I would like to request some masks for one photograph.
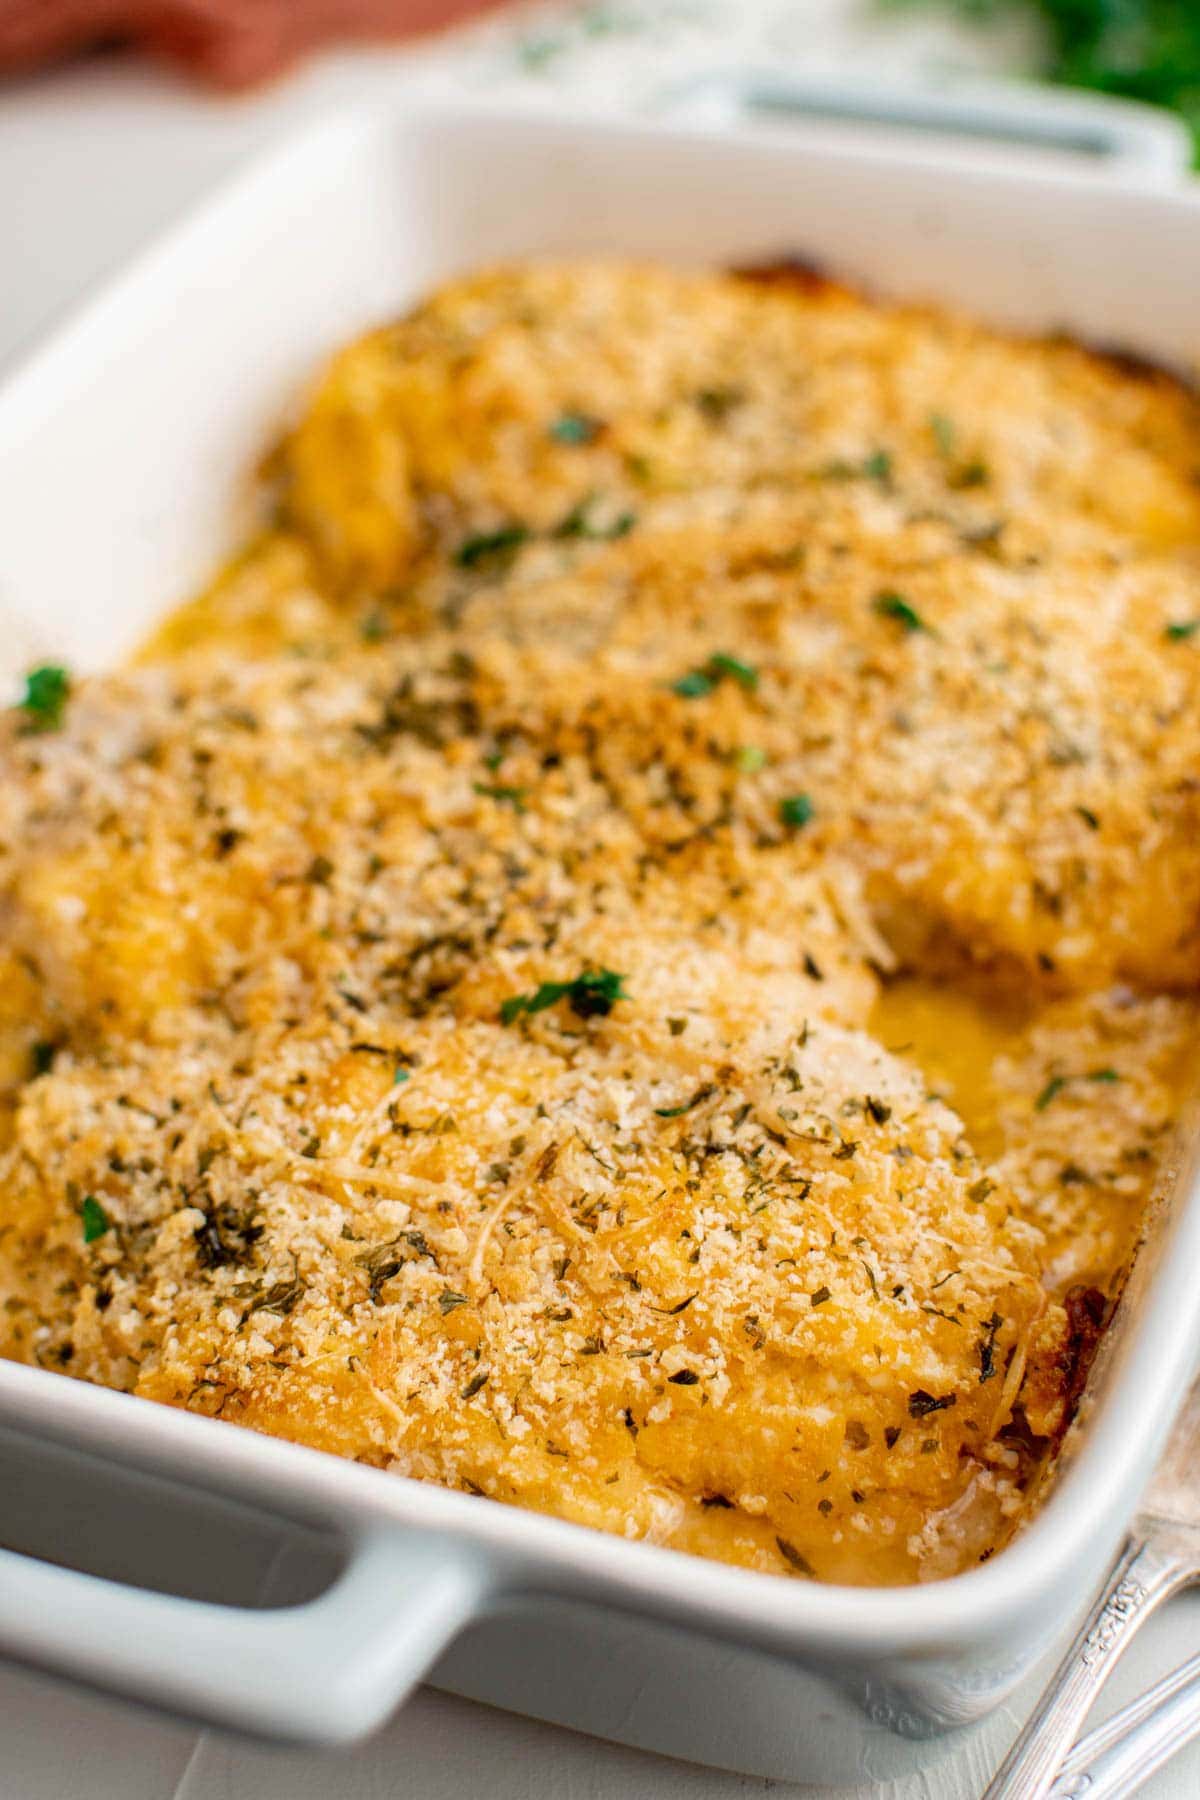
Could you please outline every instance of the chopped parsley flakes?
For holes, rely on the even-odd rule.
[[[524,787],[477,782],[473,782],[473,790],[477,795],[491,798],[497,801],[510,803],[519,814],[525,811],[525,798],[527,791]]]
[[[17,705],[26,714],[27,729],[41,731],[57,729],[61,724],[66,703],[71,693],[71,681],[68,671],[59,665],[43,664],[29,671],[25,679],[25,693]]]
[[[836,459],[824,465],[819,472],[825,479],[838,480],[848,480],[861,478],[873,480],[884,488],[891,486],[893,470],[892,457],[886,449],[876,449],[857,462],[844,459]]]
[[[713,1095],[716,1090],[715,1086],[710,1083],[702,1086],[693,1094],[691,1098],[678,1106],[666,1108],[655,1108],[656,1116],[664,1118],[674,1118],[684,1115]]]
[[[1183,641],[1192,637],[1200,628],[1200,617],[1187,620],[1168,623],[1164,629],[1164,636],[1170,641]]]
[[[795,1546],[781,1536],[776,1536],[776,1543],[781,1555],[797,1572],[809,1578],[815,1578],[815,1572],[811,1564]]]
[[[549,436],[557,443],[572,446],[589,444],[597,438],[603,428],[600,421],[586,414],[574,412],[568,412],[559,416],[549,427]]]
[[[753,692],[758,686],[758,672],[752,665],[725,652],[718,652],[711,655],[704,665],[687,673],[672,684],[672,691],[682,698],[697,698],[709,695],[724,679],[732,679],[746,691]]]
[[[779,816],[782,823],[790,829],[801,829],[809,823],[814,815],[814,805],[808,793],[799,793],[783,798],[779,804]]]
[[[474,534],[466,538],[458,547],[454,560],[459,567],[469,569],[484,565],[495,559],[511,557],[529,538],[529,529],[521,523],[513,523],[493,531]]]
[[[1054,1100],[1066,1085],[1065,1078],[1060,1076],[1054,1076],[1048,1081],[1035,1100],[1034,1109],[1039,1112],[1045,1110]]]
[[[757,670],[749,664],[727,653],[717,652],[710,658],[706,667],[709,674],[718,680],[728,677],[734,680],[746,690],[751,691],[757,689],[758,679]]]
[[[997,1334],[1003,1322],[999,1314],[995,1310],[986,1322],[978,1345],[980,1365],[979,1382],[983,1384],[990,1380],[996,1372],[995,1351]]]
[[[929,628],[921,616],[906,598],[898,592],[889,590],[878,593],[871,604],[876,615],[896,621],[909,633],[929,632]]]
[[[711,678],[701,670],[693,670],[673,683],[673,691],[677,696],[685,698],[697,698],[706,696],[712,692],[715,684]]]
[[[537,1014],[565,998],[575,1014],[583,1018],[608,1015],[617,1001],[629,998],[623,987],[625,977],[605,968],[597,971],[585,971],[569,982],[543,982],[534,993],[511,996],[501,1003],[500,1021],[507,1026],[523,1015]]]
[[[83,1199],[80,1209],[80,1214],[85,1244],[90,1244],[106,1234],[111,1228],[111,1222],[103,1206],[94,1196],[88,1195]]]
[[[956,1404],[957,1396],[953,1393],[940,1396],[934,1396],[926,1390],[919,1389],[910,1393],[908,1400],[908,1410],[911,1417],[920,1419],[938,1411],[953,1408]]]
[[[1095,1083],[1110,1084],[1118,1082],[1121,1078],[1117,1069],[1107,1066],[1088,1071],[1085,1075],[1078,1077],[1055,1075],[1048,1081],[1035,1100],[1034,1111],[1044,1111],[1065,1088],[1071,1080],[1085,1080]]]

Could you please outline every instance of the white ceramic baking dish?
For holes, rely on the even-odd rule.
[[[445,104],[333,124],[270,155],[147,256],[10,381],[0,400],[0,650],[12,668],[50,652],[81,668],[114,661],[202,577],[239,530],[236,485],[324,352],[454,271],[504,255],[604,251],[723,264],[799,253],[880,290],[953,302],[1014,328],[1059,329],[1181,363],[1200,347],[1200,196],[1131,170],[956,164],[928,145],[839,138],[820,128],[755,132],[566,119]],[[342,1743],[373,1729],[453,1642],[437,1678],[480,1697],[678,1753],[754,1770],[755,1700],[786,1711],[810,1777],[884,1777],[930,1755],[926,1739],[983,1716],[1010,1691],[1098,1583],[1160,1446],[1200,1346],[1200,1198],[1190,1160],[1181,1159],[1108,1341],[1055,1490],[1029,1529],[994,1561],[955,1579],[903,1591],[832,1588],[720,1566],[396,1477],[29,1368],[0,1364],[0,1456],[8,1485],[21,1483],[29,1439],[56,1444],[65,1481],[87,1482],[114,1461],[163,1497],[199,1489],[337,1539],[343,1572],[318,1599],[265,1611],[133,1588],[9,1551],[0,1552],[0,1652],[191,1717],[284,1739]]]

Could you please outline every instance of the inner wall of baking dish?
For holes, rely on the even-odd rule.
[[[325,352],[370,323],[398,312],[447,275],[493,259],[534,254],[610,253],[719,264],[796,254],[883,292],[951,302],[1018,329],[1061,329],[1182,362],[1198,348],[1192,296],[1200,289],[1200,231],[1179,229],[1188,202],[1115,189],[1100,176],[956,169],[928,151],[884,152],[811,127],[744,138],[713,132],[565,121],[471,109],[341,122],[317,130],[255,167],[136,265],[9,383],[0,398],[0,674],[10,678],[34,658],[61,654],[82,670],[122,657],[167,607],[186,596],[248,527],[255,465]]]

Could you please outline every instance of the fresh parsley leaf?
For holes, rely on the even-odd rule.
[[[94,1196],[88,1195],[83,1199],[80,1210],[85,1245],[90,1244],[106,1234],[111,1229],[111,1222],[103,1206]]]
[[[709,1083],[702,1086],[686,1101],[680,1105],[673,1107],[655,1109],[656,1115],[662,1118],[674,1118],[684,1115],[712,1096],[716,1089],[713,1083]]]
[[[823,465],[816,473],[828,480],[846,481],[858,479],[872,479],[884,488],[890,487],[893,473],[892,458],[888,451],[880,449],[869,454],[859,462],[837,457]]]
[[[500,1020],[507,1026],[520,1017],[537,1014],[565,998],[576,1015],[584,1018],[607,1015],[618,1000],[630,998],[623,987],[625,977],[606,968],[595,971],[585,971],[569,982],[544,982],[531,994],[521,994],[508,997],[501,1003]]]
[[[26,715],[28,729],[42,731],[57,729],[61,725],[64,709],[71,692],[71,679],[67,670],[60,665],[44,664],[29,671],[25,679],[25,692],[18,705]]]
[[[716,652],[710,656],[704,665],[687,673],[672,684],[672,691],[684,698],[707,697],[722,680],[732,679],[747,692],[753,692],[758,686],[758,672],[752,665],[726,652]]]
[[[549,435],[555,442],[570,446],[585,445],[594,441],[602,429],[601,421],[582,413],[568,412],[559,416],[549,427]]]
[[[1037,1097],[1034,1103],[1034,1109],[1039,1112],[1043,1111],[1050,1105],[1063,1089],[1066,1084],[1065,1078],[1061,1076],[1054,1076],[1047,1083]]]
[[[801,829],[809,823],[814,815],[813,803],[808,793],[800,793],[782,798],[779,805],[779,815],[782,823],[790,829]]]
[[[715,681],[728,676],[748,691],[754,691],[758,684],[758,674],[756,669],[742,660],[724,652],[717,652],[710,658],[705,670]]]
[[[510,803],[519,814],[526,810],[525,801],[527,790],[523,787],[498,784],[482,783],[477,781],[473,783],[473,790],[478,795],[491,798],[497,801]]]
[[[878,593],[871,604],[876,615],[896,621],[909,633],[928,633],[929,629],[922,617],[905,597],[898,592],[889,590]]]
[[[1119,1082],[1121,1078],[1117,1070],[1109,1066],[1105,1066],[1089,1071],[1083,1076],[1070,1077],[1066,1076],[1055,1076],[1051,1078],[1036,1099],[1034,1105],[1036,1111],[1045,1110],[1067,1085],[1070,1080],[1085,1080],[1096,1083],[1110,1084]]]
[[[628,997],[624,991],[624,976],[605,969],[593,972],[585,972],[569,984],[566,997],[571,1008],[579,1017],[606,1016],[617,1001]]]
[[[513,523],[493,531],[471,535],[462,542],[455,553],[455,563],[462,568],[475,568],[494,559],[511,557],[528,539],[530,534],[527,527],[519,523]]]

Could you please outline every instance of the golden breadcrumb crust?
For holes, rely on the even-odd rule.
[[[470,276],[338,356],[268,466],[275,520],[128,672],[77,686],[57,730],[16,709],[0,750],[0,1180],[6,1353],[410,1474],[765,1570],[892,1583],[952,1572],[1004,1542],[1064,1421],[1164,1167],[1192,1041],[1199,954],[1197,410],[1182,388],[1061,345],[1013,341],[951,316],[875,305],[828,286],[585,263]]]

